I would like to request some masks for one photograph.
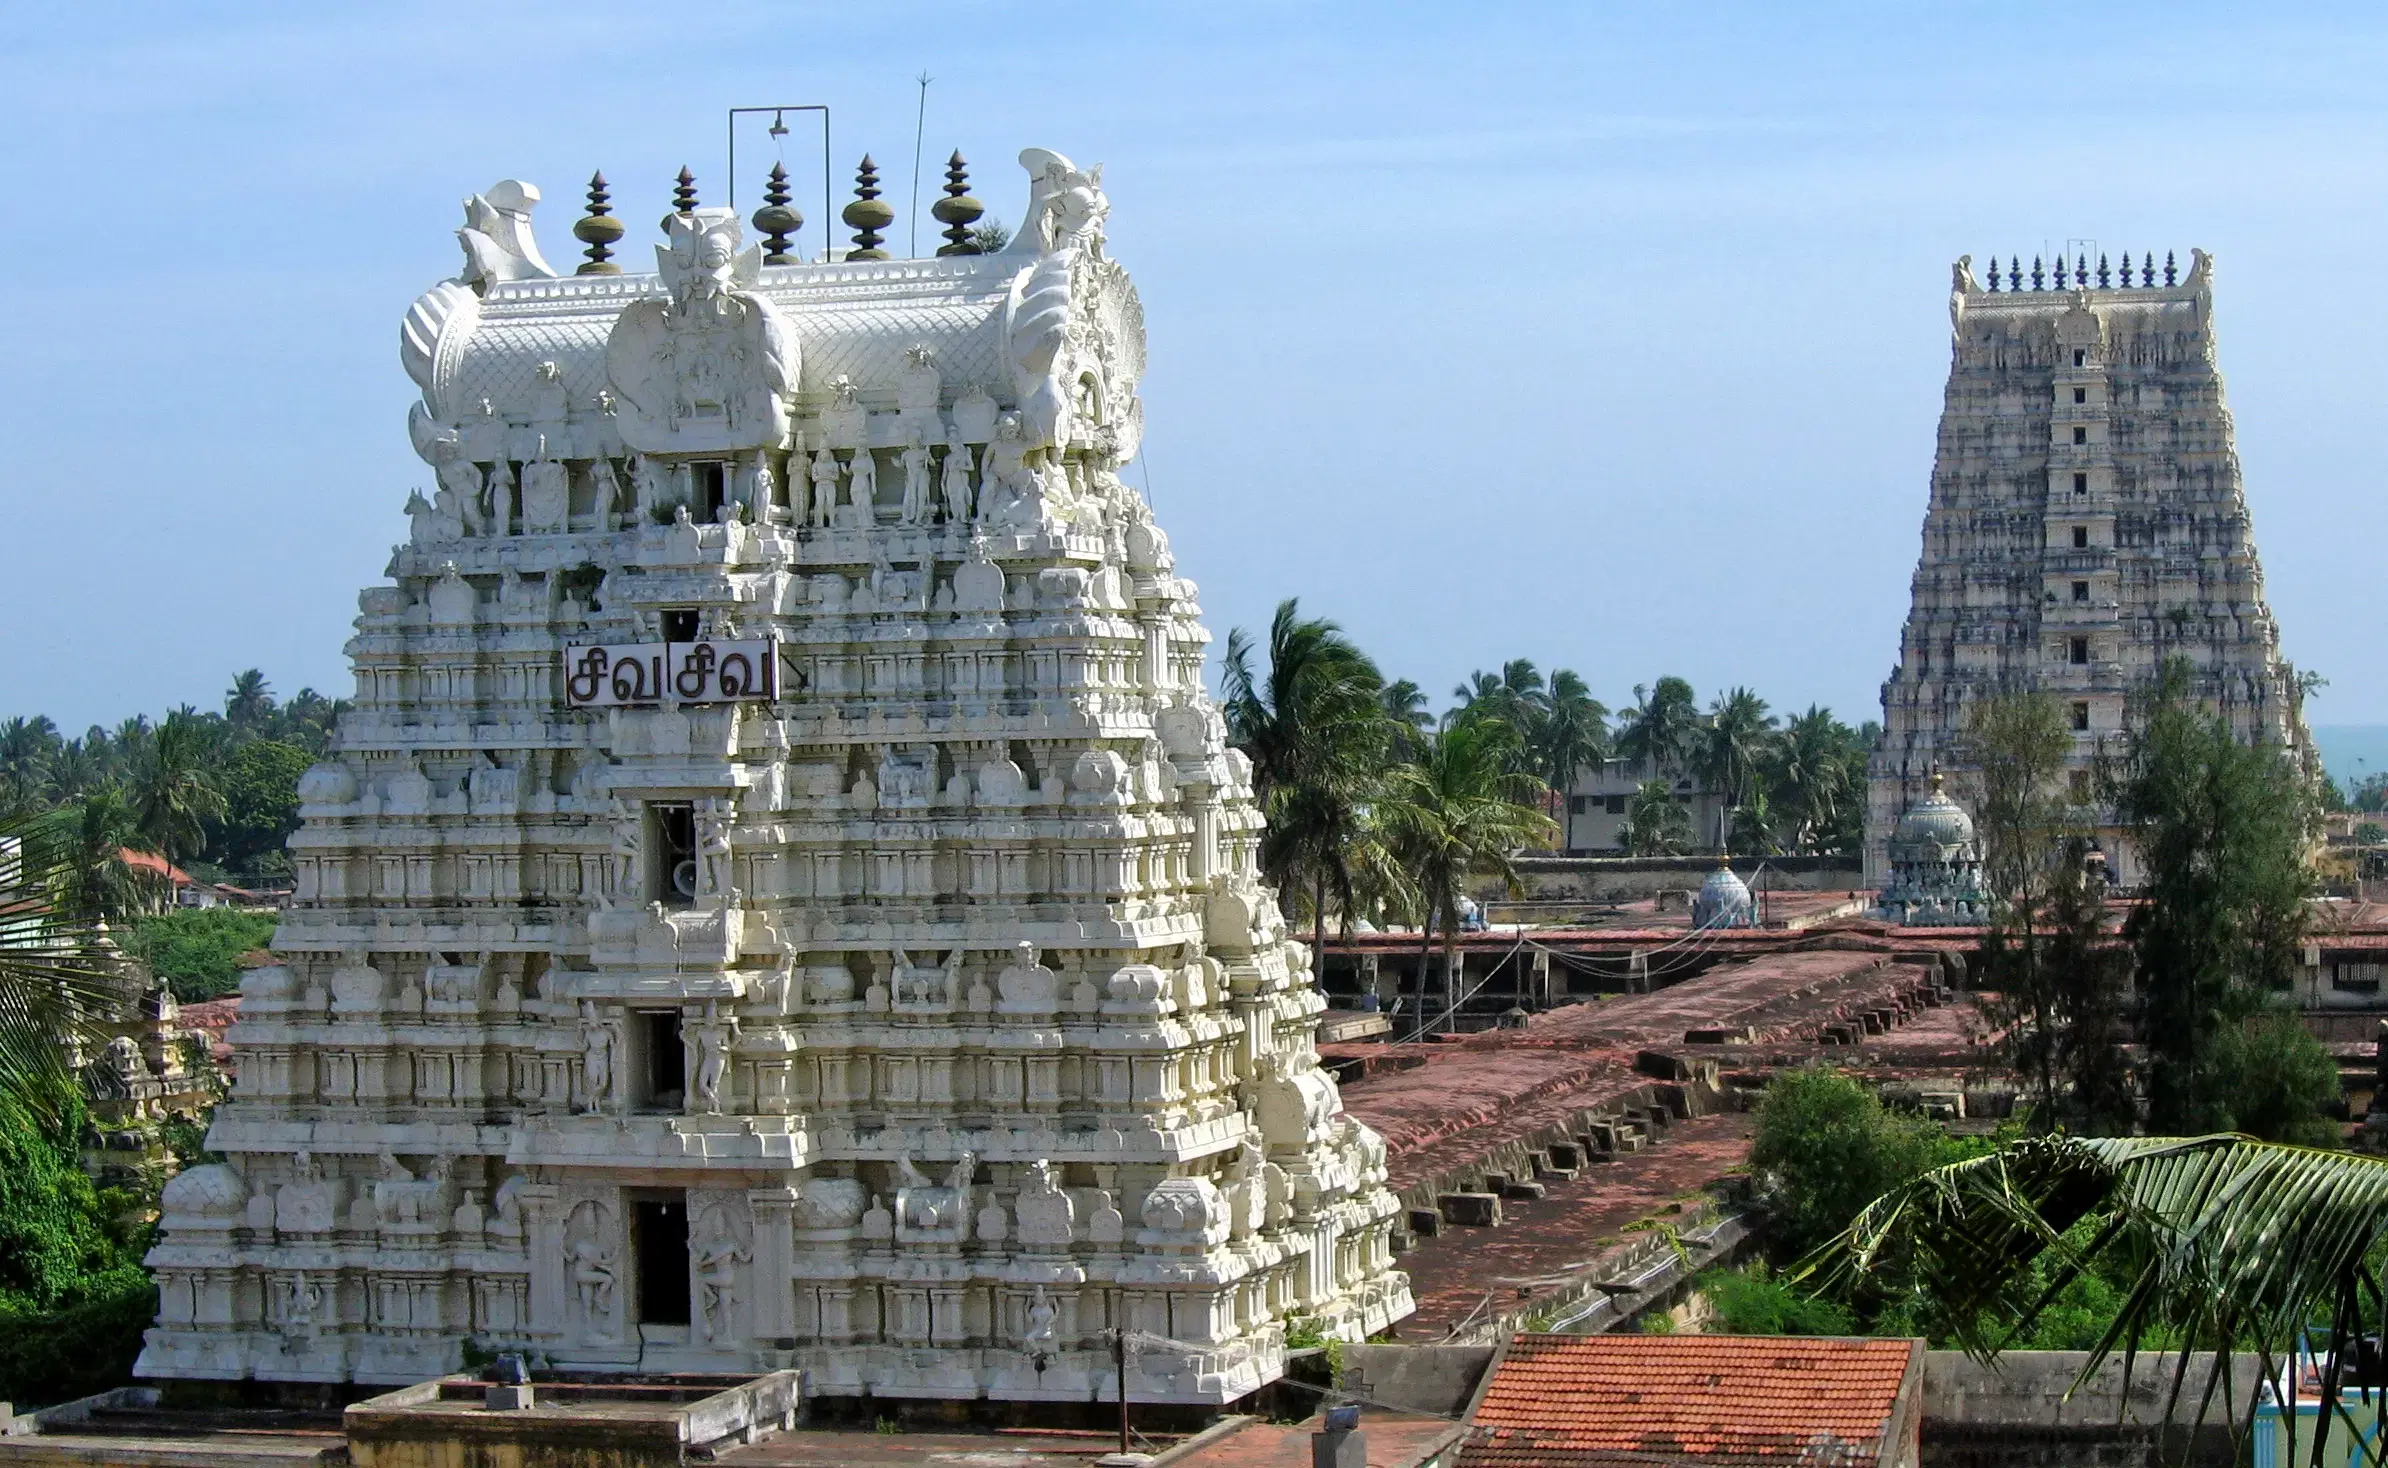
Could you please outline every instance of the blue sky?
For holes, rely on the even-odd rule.
[[[1613,705],[1662,672],[1870,717],[1893,657],[1920,528],[1946,356],[1947,262],[2092,238],[2108,249],[2215,252],[2220,348],[2271,599],[2291,658],[2329,678],[2316,722],[2388,722],[2371,557],[2388,517],[2377,436],[2388,188],[2388,13],[2375,8],[2101,4],[1500,6],[540,5],[47,5],[0,3],[0,547],[0,715],[46,710],[70,730],[185,701],[213,705],[236,668],[261,666],[278,689],[348,690],[342,641],[428,473],[407,448],[395,332],[407,302],[456,266],[460,198],[507,175],[540,184],[545,252],[563,264],[583,182],[602,167],[640,250],[683,161],[720,198],[726,107],[826,101],[841,178],[866,148],[908,189],[917,73],[929,72],[927,156],[962,149],[993,212],[1018,218],[1023,145],[1108,164],[1113,250],[1138,276],[1152,343],[1145,478],[1219,639],[1294,594],[1439,697],[1470,670],[1518,656],[1576,669]],[[788,147],[806,214],[818,213],[817,143]],[[769,154],[754,135],[740,151],[749,202]]]

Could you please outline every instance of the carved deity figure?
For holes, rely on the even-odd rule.
[[[701,1294],[700,1308],[708,1338],[718,1343],[736,1339],[735,1306],[739,1266],[751,1260],[750,1252],[740,1247],[730,1225],[717,1214],[709,1238],[698,1248],[696,1272]]]
[[[810,477],[812,485],[810,522],[816,528],[826,527],[832,523],[839,496],[838,483],[841,471],[840,462],[825,441],[813,457],[810,468]]]
[[[866,447],[855,450],[851,457],[848,476],[848,503],[852,511],[852,521],[855,525],[867,527],[875,520],[876,466],[873,451]]]
[[[594,1237],[586,1236],[571,1241],[567,1249],[567,1259],[570,1276],[585,1323],[595,1332],[609,1324],[615,1275],[611,1255]]]
[[[524,466],[522,478],[522,527],[526,533],[554,533],[569,529],[569,476],[566,464],[548,457],[548,441],[545,435],[539,435],[536,459]]]
[[[1058,980],[1053,971],[1041,964],[1039,948],[1033,942],[1023,941],[1017,944],[1015,962],[1004,969],[998,977],[998,991],[1004,1005],[1017,1010],[1051,1009],[1057,1000]]]
[[[595,529],[613,529],[631,508],[627,500],[626,489],[611,459],[601,456],[592,461],[589,472],[593,492]]]
[[[322,1287],[310,1279],[305,1271],[301,1269],[288,1284],[285,1311],[286,1332],[296,1337],[314,1335],[323,1303]]]
[[[723,1110],[722,1084],[726,1073],[729,1051],[736,1038],[739,1026],[735,1016],[721,1017],[717,1002],[708,1001],[703,1020],[691,1029],[690,1040],[697,1051],[698,1062],[690,1085],[689,1111],[696,1114],[721,1115]]]
[[[601,906],[611,909],[616,895],[635,902],[639,893],[640,869],[643,842],[640,815],[623,799],[616,797],[613,802],[612,844],[613,878],[610,892],[601,888],[599,895]]]
[[[975,467],[973,452],[957,427],[949,436],[941,472],[941,485],[947,522],[958,525],[969,523],[972,511],[972,478]]]
[[[777,478],[766,449],[757,448],[748,476],[745,499],[752,520],[759,524],[771,518],[770,513],[775,507],[777,488]]]
[[[600,1112],[609,1098],[614,1085],[614,1037],[611,1025],[598,1015],[593,1001],[584,998],[581,1002],[578,1028],[582,1054],[581,1062],[583,1095],[580,1109],[584,1114]]]
[[[463,457],[462,448],[450,440],[438,445],[435,472],[441,492],[450,498],[443,508],[452,507],[464,532],[474,536],[483,535],[488,527],[484,507],[485,484],[480,466]]]
[[[1030,1162],[1015,1202],[1019,1241],[1025,1245],[1066,1245],[1070,1243],[1075,1219],[1075,1204],[1056,1183],[1050,1163],[1042,1159]]]
[[[502,457],[492,463],[488,478],[489,534],[502,537],[512,533],[517,523],[515,517],[517,478],[511,461]]]
[[[728,801],[716,798],[700,802],[695,813],[699,873],[698,896],[723,898],[731,889],[731,853],[730,828],[734,818],[734,809]]]
[[[1049,1297],[1044,1286],[1039,1283],[1026,1310],[1025,1327],[1022,1338],[1023,1344],[1032,1349],[1051,1346],[1057,1335],[1058,1309]]]
[[[902,524],[919,527],[933,519],[934,501],[931,490],[931,452],[925,444],[920,430],[916,427],[907,431],[906,446],[902,452],[901,462],[904,473],[904,486],[901,514]]]
[[[658,275],[669,296],[635,301],[619,315],[609,335],[605,354],[609,382],[623,402],[616,429],[631,446],[644,451],[746,450],[785,439],[787,398],[799,377],[799,346],[791,325],[767,300],[748,289],[759,279],[760,251],[740,251],[741,227],[733,210],[702,208],[666,217],[667,243],[657,247]]]

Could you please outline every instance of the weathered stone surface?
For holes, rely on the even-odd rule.
[[[2127,699],[2175,655],[2194,665],[2194,691],[2247,739],[2270,739],[2309,753],[2297,682],[2266,600],[2216,355],[2212,259],[2196,250],[2181,280],[2022,289],[1974,279],[1969,258],[1956,264],[1951,292],[1952,356],[1919,559],[1896,668],[1883,688],[1884,732],[1869,766],[1866,885],[1878,889],[1888,876],[1886,840],[1904,811],[1924,797],[1935,766],[1959,767],[1956,745],[1976,700],[2003,689],[2038,689],[2065,703],[2076,725],[2069,769],[2086,782],[2099,745],[2121,731]],[[2103,810],[2101,842],[2125,884],[2137,881],[2136,860]]]
[[[1141,435],[1142,312],[1126,273],[1104,253],[1098,176],[1036,149],[1019,241],[1003,255],[762,267],[726,209],[674,215],[655,275],[553,276],[530,241],[531,189],[504,185],[468,209],[466,272],[417,301],[403,331],[403,362],[422,393],[409,428],[439,484],[356,619],[357,697],[328,761],[306,775],[280,965],[250,974],[233,1032],[240,1082],[209,1137],[229,1162],[191,1170],[166,1190],[146,1376],[412,1382],[456,1368],[467,1340],[571,1370],[805,1371],[819,1394],[1088,1397],[1111,1388],[1102,1332],[1118,1325],[1185,1344],[1136,1354],[1138,1399],[1222,1402],[1279,1374],[1288,1316],[1357,1340],[1409,1312],[1382,1142],[1343,1112],[1310,1038],[1323,1003],[1254,862],[1262,821],[1200,677],[1207,632],[1147,505],[1117,474]]]

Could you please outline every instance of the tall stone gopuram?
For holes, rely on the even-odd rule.
[[[1887,877],[1885,842],[1905,810],[1928,794],[1935,767],[1961,768],[1957,749],[1974,700],[2014,689],[2046,692],[2064,704],[2074,739],[2068,772],[2088,800],[2097,749],[2122,731],[2127,703],[2171,657],[2191,663],[2197,696],[2226,715],[2240,736],[2310,751],[2294,669],[2283,659],[2257,556],[2215,350],[2212,259],[2196,250],[2185,274],[2144,254],[2136,270],[2081,258],[2024,274],[2019,260],[1977,282],[1968,256],[1952,268],[1952,355],[1919,559],[1897,667],[1883,687],[1884,732],[1869,765],[1866,870],[1870,887]],[[2137,860],[2106,811],[2093,813],[2119,881],[2138,881]]]
[[[600,181],[578,274],[551,269],[531,236],[537,190],[508,181],[467,202],[465,269],[406,313],[401,356],[422,395],[408,426],[437,483],[355,621],[356,706],[303,786],[294,901],[231,1031],[240,1080],[208,1137],[228,1161],[186,1171],[164,1193],[160,1317],[137,1369],[149,1377],[404,1382],[459,1368],[468,1344],[567,1369],[624,1372],[806,1370],[818,1394],[1087,1399],[1113,1392],[1108,1331],[1128,1330],[1133,1399],[1217,1404],[1280,1375],[1289,1321],[1355,1340],[1410,1313],[1380,1139],[1343,1113],[1311,1042],[1322,1000],[1254,864],[1261,817],[1200,678],[1207,633],[1147,504],[1117,476],[1141,435],[1142,310],[1126,272],[1105,254],[1100,174],[1032,149],[1021,231],[1001,254],[975,253],[958,158],[938,257],[890,260],[874,247],[870,190],[846,211],[859,245],[831,264],[791,256],[784,188],[757,218],[765,246],[684,185],[649,274],[619,274]]]

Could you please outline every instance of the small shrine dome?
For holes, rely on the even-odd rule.
[[[1728,857],[1721,859],[1717,869],[1708,874],[1692,902],[1692,918],[1695,929],[1754,926],[1753,901],[1748,887],[1731,868]]]
[[[1898,860],[1903,847],[1918,854],[1936,853],[1943,857],[1973,846],[1977,835],[1972,821],[1965,811],[1943,791],[1943,778],[1936,770],[1930,778],[1930,792],[1900,818],[1889,840],[1893,862]]]
[[[1989,901],[1981,880],[1981,861],[1973,820],[1943,789],[1943,777],[1936,771],[1931,775],[1929,792],[1902,816],[1886,843],[1890,877],[1879,897],[1879,911],[1885,918],[1905,925],[1978,926],[1988,921]]]

